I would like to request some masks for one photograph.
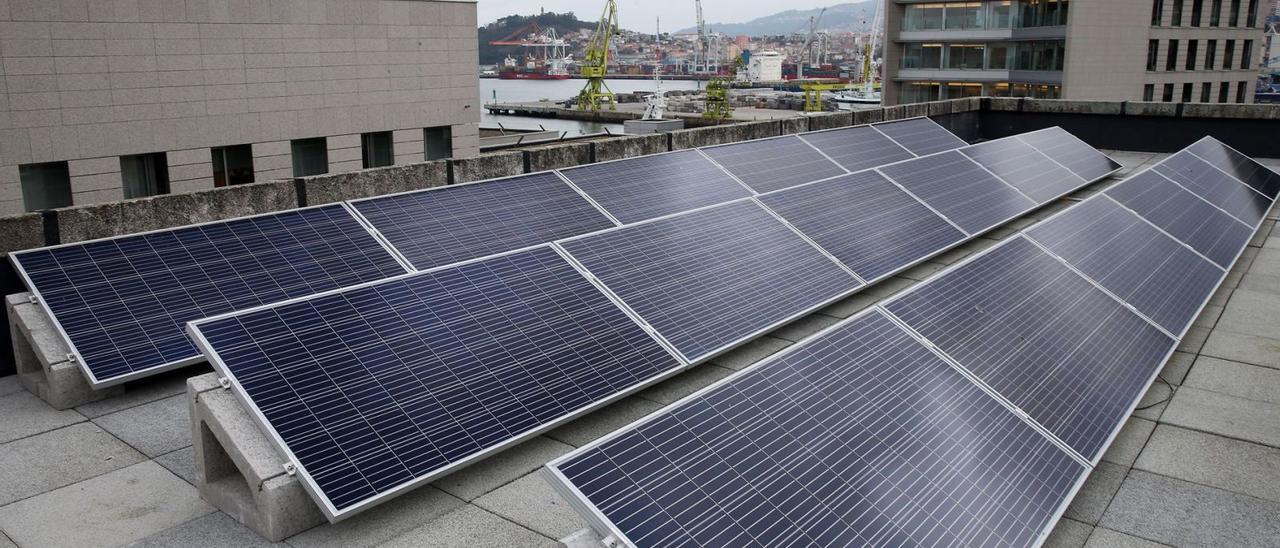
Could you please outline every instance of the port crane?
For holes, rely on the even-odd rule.
[[[815,63],[815,57],[813,53],[813,49],[818,32],[817,27],[828,8],[824,7],[816,17],[810,17],[809,24],[809,29],[804,44],[801,49],[803,56],[811,63]],[[806,60],[802,58],[796,63],[797,67],[797,79],[803,79],[804,61]]]
[[[713,59],[712,55],[714,51],[718,57],[720,49],[718,39],[706,31],[701,0],[695,0],[697,37],[698,43],[696,47],[692,67],[694,74],[718,74],[720,69],[718,60]]]
[[[581,65],[581,75],[588,80],[577,97],[577,109],[599,112],[603,104],[607,102],[610,110],[616,110],[616,97],[604,81],[608,68],[611,37],[618,25],[616,0],[608,0],[596,30],[586,50],[585,57]]]

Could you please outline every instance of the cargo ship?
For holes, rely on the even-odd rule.
[[[564,67],[564,60],[556,59],[544,62],[534,59],[527,59],[523,64],[519,63],[513,58],[507,57],[498,73],[498,78],[506,80],[562,80],[571,78],[568,72]]]

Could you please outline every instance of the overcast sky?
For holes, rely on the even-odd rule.
[[[617,0],[620,26],[632,30],[646,30],[654,28],[656,16],[661,18],[661,26],[664,31],[672,31],[693,26],[696,22],[694,0]],[[478,21],[483,25],[507,15],[517,14],[528,15],[536,13],[540,8],[554,12],[565,12],[572,11],[583,21],[597,21],[604,9],[605,0],[545,0],[541,3],[524,0],[478,0]],[[758,0],[702,0],[704,16],[708,23],[738,23],[790,9],[807,9],[836,4],[846,0],[790,0],[785,2]]]

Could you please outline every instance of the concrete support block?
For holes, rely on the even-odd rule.
[[[1271,105],[1245,104],[1220,104],[1198,103],[1186,103],[1183,110],[1183,117],[1255,119],[1265,120],[1272,119],[1280,119],[1280,110]]]
[[[231,392],[221,387],[215,372],[188,379],[187,390],[192,430],[196,487],[203,499],[270,541],[279,541],[325,522],[325,518],[296,477],[286,474],[283,465],[285,460],[268,440]]]
[[[852,114],[853,116],[852,125],[863,125],[881,122],[885,120],[885,108],[873,109],[854,111]]]
[[[511,151],[486,154],[467,158],[456,158],[449,161],[452,171],[452,178],[451,183],[455,184],[521,174],[524,173],[524,154],[519,151]]]
[[[301,179],[305,190],[308,205],[317,205],[447,185],[448,181],[448,166],[446,161],[435,161],[393,166],[347,173],[321,175]]]
[[[801,133],[809,131],[809,117],[801,117],[784,118],[779,120],[779,133],[783,135]]]
[[[1176,117],[1179,103],[1136,102],[1125,102],[1125,115],[1138,116]]]
[[[680,150],[757,139],[779,135],[779,125],[774,121],[763,121],[711,126],[670,132],[672,150]]]
[[[606,543],[596,532],[589,528],[585,528],[574,532],[567,536],[559,540],[561,548],[602,548],[615,546],[619,543]]]
[[[843,112],[828,113],[816,114],[807,118],[809,122],[809,130],[813,131],[846,127],[855,124],[854,118],[857,113]]]
[[[590,163],[592,145],[588,142],[568,142],[527,148],[523,150],[525,171],[530,173],[575,166]]]
[[[669,137],[664,134],[650,134],[646,135],[628,136],[596,140],[592,142],[593,148],[593,157],[596,162],[600,162],[653,154],[664,152],[668,150]]]
[[[937,116],[948,115],[953,112],[953,103],[949,99],[944,101],[937,101],[925,103],[928,111],[927,116]]]
[[[117,386],[102,390],[92,389],[78,364],[70,360],[70,350],[41,306],[32,302],[30,293],[20,293],[6,296],[6,309],[8,314],[10,335],[13,345],[16,370],[20,384],[27,390],[57,409],[64,410],[84,404],[123,394],[124,386]]]
[[[884,121],[890,121],[899,120],[911,117],[907,114],[908,108],[912,105],[897,105],[893,106],[883,108]]]
[[[982,110],[981,109],[982,102],[980,97],[971,97],[967,98],[957,99],[951,100],[952,105],[952,113],[970,112]]]
[[[1020,110],[1023,100],[1020,98],[1012,98],[992,97],[982,99],[985,103],[987,110],[1001,112],[1015,112]]]
[[[44,246],[43,221],[42,215],[36,213],[23,214],[5,217],[0,217],[0,253],[5,253]]]
[[[1024,99],[1022,108],[1024,112],[1063,114],[1089,114],[1120,115],[1124,104],[1120,101],[1078,101],[1047,99]]]

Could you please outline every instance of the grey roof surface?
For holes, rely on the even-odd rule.
[[[1280,234],[1270,236],[1279,214],[1274,209],[1222,289],[1213,299],[1161,375],[1177,390],[1170,400],[1170,387],[1158,382],[1121,433],[1050,538],[1047,546],[1274,546],[1280,535],[1280,320]],[[186,377],[205,372],[197,367],[132,384],[123,396],[59,412],[21,389],[14,377],[0,379],[0,529],[2,546],[114,546],[136,542],[143,546],[261,546],[269,543],[201,500],[194,488],[190,421],[183,397]],[[1065,207],[1066,201],[1055,204],[690,371],[394,501],[335,525],[323,525],[285,540],[289,546],[552,546],[586,525],[536,472],[544,463],[778,351]],[[1145,153],[1111,152],[1126,168],[1114,177],[1077,194],[1075,199],[1090,195],[1163,156]]]

